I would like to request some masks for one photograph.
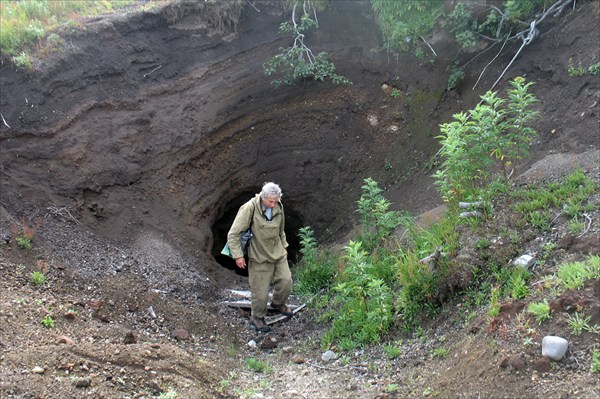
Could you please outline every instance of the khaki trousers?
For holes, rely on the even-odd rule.
[[[277,305],[285,304],[292,288],[292,278],[286,256],[275,262],[268,262],[260,263],[252,261],[249,262],[249,280],[251,291],[251,307],[252,317],[257,318],[261,318],[266,317],[270,284],[273,283],[273,293],[272,304]]]

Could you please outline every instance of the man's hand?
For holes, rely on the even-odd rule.
[[[244,257],[240,257],[235,259],[237,267],[241,269],[245,269],[246,268],[246,264],[245,259]]]

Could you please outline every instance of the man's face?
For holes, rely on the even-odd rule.
[[[272,209],[273,208],[277,205],[279,198],[275,196],[271,196],[262,200],[265,206]]]

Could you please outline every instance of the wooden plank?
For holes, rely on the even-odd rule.
[[[231,307],[251,309],[251,302],[249,301],[239,300],[241,301],[223,301],[222,303],[227,305]],[[281,314],[277,314],[279,315],[265,317],[266,324],[269,325],[273,324],[286,319],[290,318],[292,316],[286,316]],[[306,304],[300,305],[288,305],[294,314],[295,314],[304,308]],[[268,305],[268,310],[275,310],[272,306]]]
[[[265,321],[267,325],[270,325],[278,322],[282,320],[288,319],[292,316],[287,316],[280,314],[280,315],[268,317],[265,317]],[[292,305],[288,305],[292,310],[293,314],[295,314],[301,310],[305,307],[306,307],[306,304],[302,304],[302,305],[295,307]]]

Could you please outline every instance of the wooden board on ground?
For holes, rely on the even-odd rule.
[[[221,302],[230,307],[250,309],[251,307],[251,303],[250,299],[251,295],[250,291],[230,290],[226,290],[231,294],[236,297],[241,298],[236,300],[226,301]],[[290,318],[284,315],[278,314],[279,315],[269,316],[265,317],[265,320],[268,325],[273,324],[278,322]],[[295,314],[306,306],[306,304],[294,305],[288,304],[294,315]],[[268,310],[275,310],[272,306],[268,305]]]

